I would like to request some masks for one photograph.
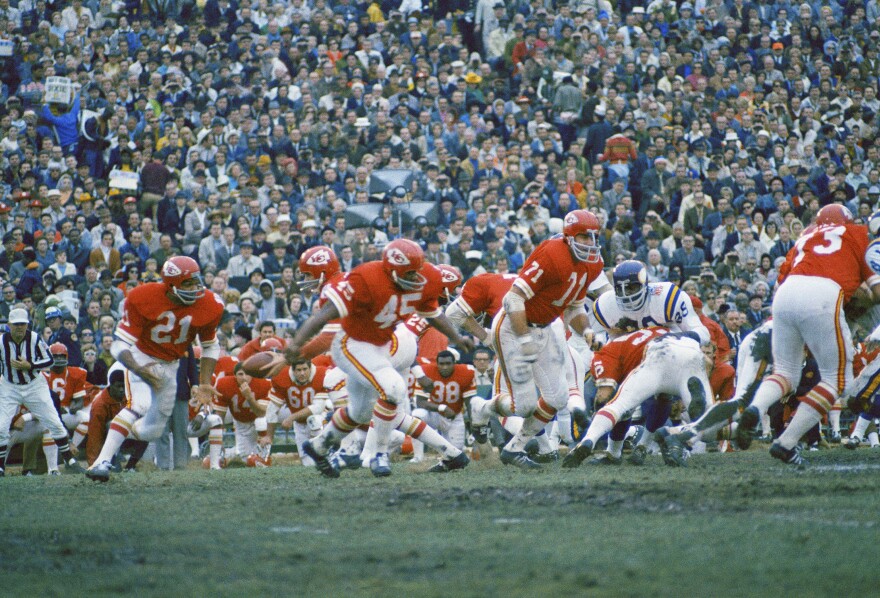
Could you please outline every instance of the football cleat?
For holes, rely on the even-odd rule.
[[[311,441],[306,441],[303,445],[303,452],[315,462],[315,466],[323,476],[330,478],[339,478],[339,471],[333,467],[326,455],[320,455],[313,446]]]
[[[0,468],[0,477],[5,477],[5,470],[2,468]]]
[[[502,450],[500,454],[500,459],[503,464],[508,465],[513,465],[523,470],[537,470],[542,469],[542,466],[533,460],[524,452],[517,452],[506,450]]]
[[[389,458],[387,453],[378,453],[370,460],[370,467],[372,474],[376,477],[389,477],[392,473]]]
[[[622,464],[622,458],[611,454],[608,451],[604,451],[592,457],[587,463],[589,465],[597,465],[618,466]]]
[[[743,412],[739,420],[736,432],[735,439],[737,445],[740,450],[747,450],[750,446],[755,435],[755,430],[760,419],[760,414],[757,407],[749,406]]]
[[[793,465],[800,469],[804,468],[807,463],[801,455],[800,449],[799,445],[791,449],[786,449],[776,442],[771,445],[770,452],[771,456],[782,461],[787,464]]]
[[[72,460],[64,465],[64,469],[65,473],[83,474],[86,470],[74,459],[70,459]]]
[[[688,378],[687,386],[690,396],[690,402],[688,407],[688,411],[691,421],[696,421],[704,413],[706,406],[706,397],[705,390],[699,378],[695,377]]]
[[[684,456],[685,448],[680,439],[675,434],[670,434],[666,428],[661,428],[655,433],[654,438],[660,447],[662,456],[665,464],[671,467],[681,467],[686,466],[686,460]]]
[[[347,469],[359,469],[362,465],[360,455],[350,455],[340,450],[335,452],[330,458],[330,461],[334,468],[338,470]]]
[[[627,462],[632,465],[639,466],[644,465],[647,455],[647,449],[645,445],[637,445],[627,459]]]
[[[90,480],[101,482],[107,482],[110,478],[110,473],[111,463],[105,460],[97,463],[87,470],[86,469],[85,474]]]
[[[830,436],[830,443],[835,444],[841,444],[842,440],[842,438],[840,433],[839,431],[837,432],[832,432]]]
[[[464,452],[462,452],[458,455],[450,459],[442,459],[435,465],[428,470],[430,473],[444,473],[455,470],[464,468],[469,464],[470,460]]]
[[[562,467],[567,468],[577,468],[585,459],[591,455],[593,447],[593,442],[587,439],[582,439],[565,457],[562,463]]]
[[[531,459],[537,463],[542,464],[553,463],[559,461],[559,452],[555,450],[544,453],[539,453],[532,455],[530,455]]]
[[[31,470],[23,470],[21,475],[24,477],[32,477],[36,474]],[[57,475],[61,475],[59,471]]]
[[[859,437],[851,436],[846,441],[842,443],[844,447],[850,450],[854,450],[858,448],[862,441]]]
[[[48,472],[49,477],[50,476],[60,476],[61,474],[59,470],[52,470]]]

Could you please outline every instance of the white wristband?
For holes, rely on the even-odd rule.
[[[526,334],[516,338],[520,346],[533,341],[533,339],[532,334],[528,333]]]
[[[438,411],[441,415],[445,415],[446,412],[448,408],[447,405],[443,404],[442,404],[438,407]]]

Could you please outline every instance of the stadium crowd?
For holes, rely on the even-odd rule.
[[[383,244],[403,236],[421,244],[430,263],[455,265],[467,279],[482,272],[516,273],[535,245],[561,231],[565,214],[586,207],[600,218],[602,254],[607,268],[631,258],[647,263],[649,281],[671,281],[702,302],[704,314],[720,323],[733,349],[768,317],[778,266],[823,205],[841,202],[864,221],[880,202],[880,157],[878,153],[879,1],[817,3],[652,0],[588,1],[411,0],[163,1],[1,0],[0,148],[2,152],[0,318],[22,302],[48,342],[65,344],[70,365],[85,367],[90,384],[106,386],[112,337],[126,293],[141,283],[158,280],[162,265],[172,255],[190,255],[200,263],[206,286],[222,297],[226,305],[219,333],[223,354],[236,354],[262,322],[273,321],[280,336],[291,333],[310,315],[317,296],[297,286],[299,255],[318,244],[333,248],[344,271],[379,257]],[[74,86],[70,103],[46,103],[46,77],[68,77]],[[410,170],[406,185],[388,189],[374,184],[384,170]],[[434,203],[430,213],[405,220],[398,213],[413,201]],[[377,217],[365,222],[350,217],[357,204],[378,204]]]

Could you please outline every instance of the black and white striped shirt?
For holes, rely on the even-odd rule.
[[[38,333],[28,329],[24,338],[20,344],[16,344],[9,332],[0,333],[0,366],[3,379],[14,384],[28,384],[41,375],[40,371],[51,366],[53,362],[48,346]],[[12,368],[12,359],[23,359],[32,365],[31,370],[23,370]]]

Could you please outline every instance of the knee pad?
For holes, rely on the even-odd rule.
[[[80,421],[79,417],[75,414],[67,413],[61,414],[61,419],[64,425],[68,430],[72,430],[76,428]]]
[[[266,417],[257,417],[254,422],[255,430],[259,433],[267,431],[268,427],[268,423]]]
[[[142,418],[133,425],[132,430],[137,440],[150,441],[156,440],[161,437],[165,430],[166,421],[164,419],[160,422],[147,422]]]
[[[224,424],[223,419],[218,415],[213,413],[208,415],[205,419],[206,426],[210,428],[223,426]]]
[[[424,420],[428,417],[429,413],[426,409],[421,408],[417,408],[412,410],[412,416],[419,419]]]
[[[384,378],[382,385],[386,396],[386,400],[395,404],[401,404],[406,400],[407,392],[407,386],[405,381],[400,375],[395,372],[393,376],[390,372]]]

